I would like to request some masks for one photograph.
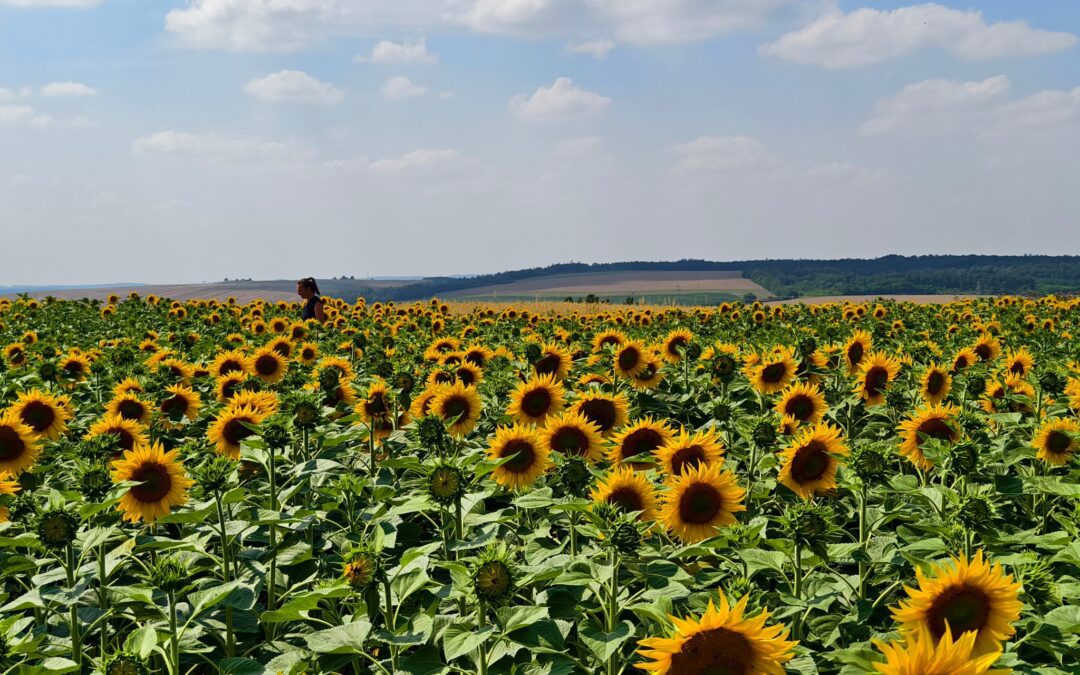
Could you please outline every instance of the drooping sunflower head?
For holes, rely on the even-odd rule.
[[[242,442],[256,433],[251,427],[261,424],[268,415],[249,405],[238,405],[234,403],[222,410],[208,428],[207,435],[208,440],[215,444],[217,452],[232,459],[237,460],[240,456]]]
[[[865,401],[867,406],[879,405],[884,402],[886,393],[900,371],[900,363],[895,357],[879,352],[873,352],[866,355],[858,370],[857,378],[854,390]]]
[[[523,424],[543,424],[546,419],[561,412],[565,404],[565,388],[552,374],[541,376],[535,376],[528,381],[520,384],[511,395],[507,413]]]
[[[1035,435],[1032,444],[1037,451],[1037,458],[1051,465],[1058,466],[1065,466],[1080,447],[1080,424],[1073,418],[1049,419],[1041,425]]]
[[[532,484],[552,466],[549,446],[545,444],[540,433],[530,425],[515,424],[511,426],[499,427],[487,450],[487,457],[493,461],[507,460],[493,471],[492,476],[497,483],[513,490],[521,489]]]
[[[790,444],[780,455],[781,467],[779,475],[779,482],[787,487],[804,499],[811,499],[817,493],[834,489],[836,486],[835,477],[841,458],[849,454],[849,450],[842,440],[840,430],[824,421],[798,432]]]
[[[921,407],[900,424],[899,430],[901,437],[900,453],[920,469],[927,470],[933,466],[933,462],[926,457],[922,447],[928,438],[952,444],[961,437],[956,420],[958,409],[950,404],[935,404]]]
[[[784,672],[783,664],[792,659],[797,642],[787,640],[789,632],[782,624],[766,626],[769,617],[767,609],[752,618],[745,615],[749,596],[745,596],[734,605],[729,605],[726,596],[721,595],[719,608],[711,601],[703,615],[697,618],[680,619],[674,616],[670,617],[676,629],[671,638],[654,637],[641,640],[639,654],[649,660],[638,664],[639,668],[661,675],[705,675],[713,673],[748,675],[778,675]]]
[[[678,476],[691,469],[718,464],[725,450],[714,429],[710,428],[692,434],[684,429],[672,436],[668,442],[656,449],[653,453],[657,464],[670,476]]]
[[[253,374],[267,384],[277,383],[283,379],[288,369],[288,362],[273,346],[267,345],[256,351],[252,356],[251,361]]]
[[[599,427],[579,413],[568,411],[549,419],[540,433],[542,443],[553,453],[582,457],[591,462],[599,461],[602,456],[602,436]]]
[[[168,515],[172,508],[186,504],[188,496],[188,489],[194,483],[187,476],[176,450],[166,452],[159,442],[139,446],[126,452],[120,459],[113,462],[113,479],[115,483],[134,482],[139,484],[130,487],[118,505],[124,520],[135,522],[142,520],[149,523],[164,515]]]
[[[934,404],[939,403],[947,397],[952,385],[952,378],[946,370],[935,363],[930,363],[922,375],[920,382],[920,395],[927,403]]]
[[[481,401],[475,388],[466,386],[460,382],[438,386],[429,404],[430,411],[444,420],[447,425],[447,430],[453,437],[463,437],[471,431],[479,419],[481,411]]]
[[[716,535],[718,528],[733,525],[736,521],[735,513],[745,511],[743,500],[746,491],[739,486],[733,473],[723,470],[719,462],[710,466],[700,465],[669,478],[659,518],[673,535],[686,544],[692,544]]]
[[[11,413],[16,416],[40,438],[51,440],[57,440],[68,428],[67,422],[72,418],[71,412],[62,404],[58,398],[46,392],[35,390],[27,392],[20,392],[16,402],[11,408]]]
[[[610,395],[594,391],[585,394],[571,406],[571,411],[581,415],[597,426],[600,430],[602,435],[608,436],[617,428],[626,424],[629,402],[623,394]]]
[[[623,428],[611,437],[611,445],[608,451],[608,459],[615,465],[626,463],[637,468],[638,463],[642,466],[652,466],[652,453],[672,440],[674,433],[664,420],[654,421],[652,417],[646,416]]]
[[[813,424],[819,422],[823,417],[828,408],[824,394],[816,385],[804,382],[797,382],[787,387],[781,394],[775,408],[780,417],[790,416],[799,422]]]
[[[973,653],[983,655],[999,650],[1001,642],[1016,633],[1011,625],[1019,619],[1022,603],[1018,598],[1021,585],[1005,574],[998,563],[991,565],[979,550],[970,560],[966,557],[953,557],[952,564],[932,565],[929,577],[917,568],[918,588],[904,587],[909,597],[893,610],[893,616],[907,636],[927,630],[935,641],[942,640],[948,626],[956,636],[975,631],[976,637]]]
[[[645,475],[628,466],[624,466],[612,470],[593,490],[591,496],[594,502],[608,504],[625,513],[638,513],[637,518],[642,521],[650,521],[655,520],[657,500],[655,488]]]

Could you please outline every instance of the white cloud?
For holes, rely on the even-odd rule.
[[[366,36],[374,28],[432,28],[465,26],[480,32],[537,37],[577,38],[589,34],[609,34],[619,41],[641,45],[694,42],[759,25],[779,8],[793,4],[794,0],[363,0],[186,0],[186,4],[167,13],[165,28],[188,46],[199,48],[221,48],[242,51],[287,51],[300,49],[312,43],[340,36]]]
[[[574,85],[571,79],[560,76],[551,87],[539,87],[532,95],[520,94],[511,99],[510,108],[523,119],[535,121],[551,120],[595,114],[606,110],[610,105],[611,99],[602,95],[582,89]]]
[[[1077,37],[1071,33],[1050,31],[1034,28],[1022,21],[987,23],[980,11],[963,11],[929,3],[889,11],[861,8],[846,14],[839,11],[825,15],[801,29],[784,35],[774,42],[762,45],[760,53],[799,63],[833,69],[857,68],[905,55],[927,47],[940,47],[962,58],[976,60],[1010,56],[1036,55],[1070,48],[1077,44]]]
[[[244,88],[247,93],[260,99],[272,102],[292,102],[322,105],[332,105],[341,102],[345,92],[331,84],[320,81],[302,71],[283,70],[263,77],[249,81]]]
[[[94,121],[82,116],[57,118],[47,113],[36,112],[31,106],[10,104],[0,104],[0,126],[13,126],[26,127],[34,129],[75,129],[95,126]]]
[[[377,174],[394,175],[409,173],[436,174],[455,170],[463,160],[461,154],[455,149],[435,149],[421,148],[412,151],[398,158],[377,160],[370,163],[369,169]]]
[[[568,44],[566,48],[567,52],[573,54],[582,54],[591,56],[598,59],[604,59],[615,46],[614,42],[608,39],[598,39],[588,41]]]
[[[409,63],[434,63],[438,61],[438,55],[427,51],[425,37],[413,42],[407,42],[397,43],[385,40],[379,42],[374,46],[370,56],[362,57],[357,57],[353,60],[364,62],[400,64]]]
[[[767,167],[777,165],[779,161],[758,141],[746,135],[717,137],[713,136],[703,136],[691,142],[674,146],[672,150],[680,159],[675,166],[675,171],[679,173],[725,171]]]
[[[5,5],[24,8],[88,8],[97,6],[101,4],[104,0],[0,0],[0,5]]]
[[[295,140],[274,141],[251,138],[242,138],[213,133],[199,134],[167,130],[137,139],[134,144],[134,149],[137,153],[151,155],[165,155],[235,162],[298,163],[315,155],[313,149]]]
[[[414,84],[408,77],[402,76],[397,76],[387,80],[382,86],[382,92],[385,99],[392,100],[398,100],[422,96],[427,92],[427,88]]]
[[[0,104],[0,125],[13,125],[25,121],[33,116],[33,108],[28,106],[4,104]]]
[[[1052,129],[1080,121],[1080,87],[1070,90],[1044,90],[1013,101],[1009,99],[1010,81],[1006,76],[998,76],[979,81],[962,82],[942,79],[929,80],[909,85],[896,94],[877,101],[873,116],[860,126],[859,131],[864,137],[891,134],[908,134],[931,135],[955,132],[970,132],[981,138],[991,138],[1023,130]]]
[[[73,97],[94,96],[98,92],[93,88],[81,83],[68,81],[70,82],[55,82],[49,83],[41,87],[41,95],[48,97]]]

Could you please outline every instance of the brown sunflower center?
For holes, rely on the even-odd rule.
[[[141,484],[131,488],[131,493],[139,502],[148,503],[158,502],[168,495],[172,486],[172,479],[166,467],[156,462],[148,462],[135,469],[132,473],[130,480]]]
[[[7,461],[15,459],[21,456],[26,448],[26,444],[15,430],[9,426],[0,426],[0,461]]]
[[[628,347],[619,352],[617,361],[619,368],[625,371],[629,371],[637,368],[641,360],[641,354],[639,350],[633,347]]]
[[[827,451],[827,447],[821,441],[813,440],[798,450],[792,459],[791,472],[792,479],[801,484],[815,481],[821,478],[828,470],[831,463],[831,459]]]
[[[973,350],[979,357],[981,359],[985,361],[990,359],[992,355],[992,347],[988,344],[983,343],[976,346]]]
[[[918,427],[918,434],[931,438],[944,441],[952,441],[955,435],[954,431],[944,419],[939,417],[935,417],[924,420]]]
[[[388,406],[384,396],[380,393],[377,393],[366,401],[365,407],[368,414],[374,416],[383,414],[388,411]]]
[[[186,397],[176,394],[165,400],[161,405],[161,411],[167,416],[179,416],[187,413],[189,406],[189,402]]]
[[[725,628],[717,628],[697,633],[684,643],[676,654],[672,655],[670,672],[682,675],[750,675],[754,664],[755,654],[752,643],[741,633]]]
[[[224,426],[222,435],[228,444],[235,446],[239,445],[244,440],[250,437],[254,432],[244,424],[251,424],[255,421],[246,417],[239,417],[228,420]]]
[[[662,445],[664,439],[656,430],[649,428],[642,428],[632,432],[625,437],[621,445],[621,457],[625,460],[636,456],[642,454],[651,452]]]
[[[534,417],[538,417],[544,415],[549,411],[552,401],[552,397],[549,391],[544,388],[538,388],[524,393],[522,397],[520,406],[522,411],[527,415]]]
[[[145,413],[145,408],[141,402],[131,399],[127,399],[120,402],[117,409],[120,416],[125,419],[130,420],[141,420]]]
[[[764,382],[772,384],[780,382],[783,378],[786,372],[786,366],[782,363],[775,363],[765,366],[761,371],[760,379]]]
[[[558,354],[548,353],[534,363],[534,368],[537,373],[542,375],[558,373],[561,365],[561,360]]]
[[[551,435],[551,444],[552,448],[564,454],[573,455],[586,455],[589,448],[589,441],[587,436],[584,431],[576,427],[570,426],[557,428]]]
[[[958,635],[970,631],[978,631],[984,628],[988,622],[991,609],[991,600],[981,589],[963,585],[949,588],[937,596],[927,612],[927,617],[931,630],[937,639],[945,634],[946,621],[952,633]]]
[[[945,382],[945,378],[944,374],[938,371],[932,371],[927,379],[926,389],[929,394],[935,396],[941,393],[944,387]]]
[[[622,486],[612,491],[610,495],[606,498],[607,503],[612,504],[624,512],[632,512],[644,510],[644,501],[641,494],[633,487],[629,486]]]
[[[723,504],[723,498],[719,491],[711,485],[704,483],[695,483],[688,487],[681,496],[678,505],[680,518],[684,522],[695,525],[711,523],[721,511]]]
[[[31,401],[25,405],[21,411],[20,416],[23,423],[33,428],[35,432],[40,432],[52,425],[56,418],[56,413],[51,406],[40,401]]]
[[[242,372],[243,368],[239,362],[233,359],[229,359],[222,362],[218,370],[219,375],[225,375],[234,372]]]
[[[580,412],[588,419],[599,427],[603,433],[612,428],[617,420],[617,408],[613,400],[602,398],[584,400],[580,407]]]
[[[888,385],[889,379],[889,374],[888,369],[883,366],[874,366],[868,369],[864,377],[864,389],[868,395],[873,396],[878,395]]]
[[[463,384],[468,385],[474,384],[476,380],[476,376],[475,372],[468,368],[459,368],[457,371],[457,377]]]
[[[847,348],[847,357],[850,364],[854,366],[860,363],[864,354],[864,347],[861,342],[854,342]]]
[[[502,465],[502,468],[511,473],[518,474],[527,473],[534,465],[536,457],[536,451],[532,444],[528,441],[523,439],[518,439],[507,442],[502,449],[499,457],[513,457],[509,461]]]
[[[254,366],[257,373],[262,376],[270,376],[275,375],[278,371],[280,366],[277,358],[270,354],[263,354],[256,359]]]
[[[453,396],[444,401],[442,405],[443,417],[446,419],[452,419],[458,417],[465,418],[470,409],[469,403],[465,398],[458,396]]]
[[[291,345],[287,342],[282,341],[275,343],[273,347],[274,351],[283,357],[288,358],[291,352]]]
[[[785,413],[800,421],[806,421],[814,414],[815,410],[814,402],[809,396],[802,394],[798,394],[788,399],[784,406]]]
[[[1069,451],[1073,442],[1070,436],[1060,431],[1055,430],[1048,435],[1045,444],[1046,450],[1053,454],[1063,454]]]
[[[674,356],[680,356],[680,350],[685,348],[688,342],[687,338],[680,336],[672,338],[668,343],[667,348],[668,353]]]
[[[693,444],[675,451],[671,457],[671,469],[673,475],[678,476],[687,470],[695,468],[706,461],[706,455],[703,447],[697,444]]]

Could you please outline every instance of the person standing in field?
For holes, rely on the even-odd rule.
[[[325,321],[326,317],[323,300],[319,294],[319,288],[314,278],[310,277],[301,279],[297,283],[297,294],[306,301],[301,310],[301,318],[305,320],[311,319],[315,319],[321,322]]]

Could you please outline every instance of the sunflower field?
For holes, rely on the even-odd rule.
[[[1080,348],[1080,299],[982,298],[935,306],[893,302],[775,306],[735,303],[706,308],[608,307],[595,311],[474,305],[461,309],[435,301],[403,305],[326,300],[327,322],[300,322],[298,304],[171,300],[133,295],[106,302],[0,299],[0,673],[186,673],[775,674],[977,675],[983,673],[1080,673]]]

